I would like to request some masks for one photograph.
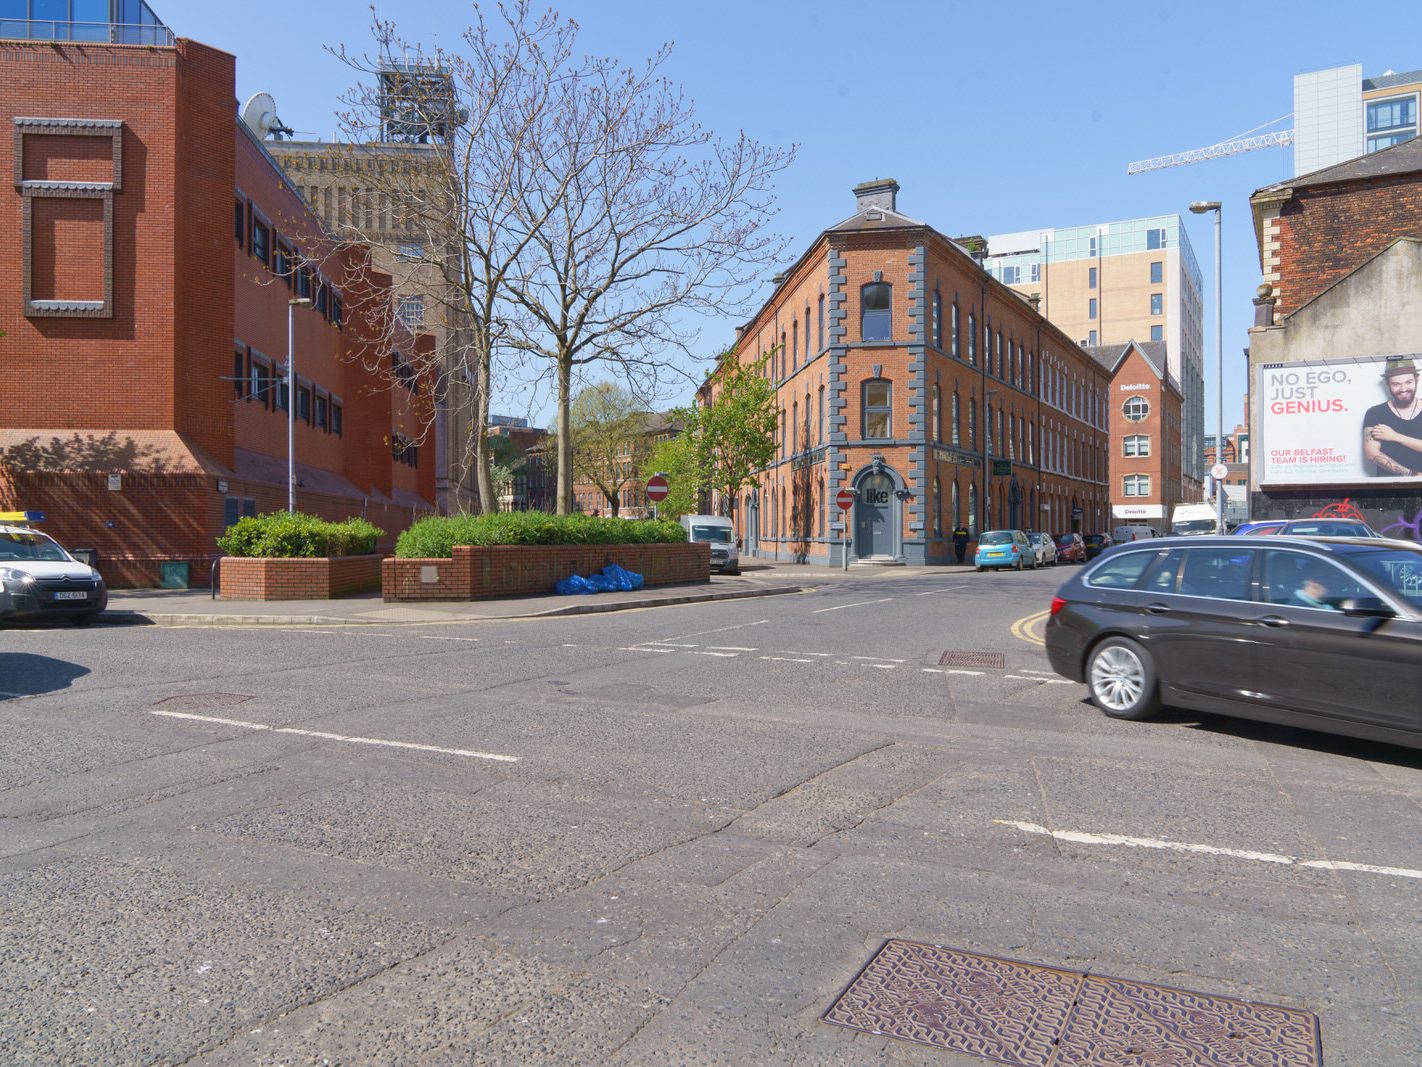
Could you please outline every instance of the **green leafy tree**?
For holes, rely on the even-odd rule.
[[[776,449],[775,388],[764,371],[776,352],[772,350],[752,362],[740,363],[734,348],[722,355],[713,383],[711,402],[695,409],[688,424],[692,428],[698,466],[703,472],[705,486],[716,493],[723,514],[734,515],[738,496],[742,490],[757,485],[757,474],[773,461]]]
[[[653,475],[660,473],[666,476],[669,488],[667,497],[657,505],[657,516],[669,519],[678,519],[685,514],[693,514],[699,512],[701,492],[706,488],[706,480],[699,466],[695,440],[690,433],[684,431],[656,445],[642,467],[642,479],[644,483]]]
[[[607,502],[611,515],[618,516],[622,492],[635,478],[649,448],[649,439],[646,432],[648,414],[627,389],[615,383],[604,382],[583,388],[572,401],[569,419],[574,480],[588,482],[596,486]]]

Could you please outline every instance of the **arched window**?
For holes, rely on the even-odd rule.
[[[782,331],[780,342],[780,368],[779,377],[783,379],[786,375],[787,363],[787,338],[786,333]]]
[[[805,363],[808,363],[812,358],[814,354],[811,349],[811,323],[810,308],[807,302],[804,313],[804,331],[803,338]]]
[[[818,406],[817,411],[818,443],[823,444],[825,433],[825,421],[824,398],[825,388],[822,383],[818,389]]]
[[[941,387],[935,382],[932,393],[932,422],[933,440],[939,443],[943,442],[941,400]]]
[[[941,487],[939,476],[935,475],[932,488],[932,500],[931,504],[933,520],[933,536],[941,538],[943,534],[942,523],[942,510]]]
[[[1131,396],[1124,404],[1122,409],[1124,417],[1129,421],[1138,422],[1146,418],[1150,410],[1149,402],[1144,397],[1138,396]]]
[[[968,513],[967,520],[970,533],[975,537],[978,532],[978,495],[975,483],[970,483],[968,490]]]
[[[817,341],[817,351],[822,351],[825,346],[825,332],[824,328],[825,316],[825,297],[821,293],[818,298]]]
[[[804,398],[805,402],[801,437],[803,442],[803,448],[808,450],[812,447],[811,426],[811,396],[808,384],[807,383]]]
[[[961,521],[960,498],[960,491],[958,483],[955,478],[950,487],[951,510],[953,526],[955,530]]]
[[[951,309],[950,336],[951,354],[954,358],[961,358],[960,351],[960,316],[959,307],[955,299]]]
[[[959,393],[955,390],[951,399],[951,409],[950,413],[952,444],[956,446],[961,444],[961,429],[960,420],[961,414]]]
[[[1017,363],[1015,342],[1012,340],[1008,340],[1008,356],[1007,377],[1010,384],[1017,384]]]
[[[1009,458],[1016,459],[1016,445],[1017,423],[1015,414],[1009,414],[1009,418],[1007,448],[1007,454]]]
[[[986,451],[989,453],[993,452],[996,443],[994,435],[994,412],[990,402],[985,402],[984,413],[984,420]]]
[[[976,365],[977,361],[977,336],[975,315],[971,312],[968,317],[968,360],[971,365]]]
[[[865,380],[862,385],[862,438],[866,440],[881,439],[890,439],[892,435],[892,393],[891,384],[887,379],[878,378]]]
[[[798,401],[792,404],[791,422],[790,427],[791,449],[792,453],[799,451],[798,413],[799,409]]]
[[[791,334],[791,369],[792,371],[798,367],[799,361],[799,327],[798,320],[792,321]]]
[[[866,342],[892,339],[891,309],[891,299],[892,287],[887,283],[877,282],[864,285],[861,289],[861,340]]]
[[[978,449],[977,409],[976,398],[969,398],[968,426],[968,447],[974,450]]]
[[[931,338],[933,346],[941,350],[943,346],[942,341],[942,324],[941,320],[942,300],[940,293],[936,288],[931,297]]]

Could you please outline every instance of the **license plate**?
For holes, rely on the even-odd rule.
[[[83,591],[60,591],[53,594],[55,600],[87,600],[88,594]]]

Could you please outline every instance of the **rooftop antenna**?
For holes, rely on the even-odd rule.
[[[264,140],[270,134],[276,140],[292,136],[294,131],[282,124],[276,113],[276,105],[272,95],[265,92],[257,92],[249,99],[242,110],[242,120],[259,140]]]

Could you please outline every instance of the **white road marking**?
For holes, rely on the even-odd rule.
[[[862,602],[858,602],[819,609],[815,609],[812,613],[821,613],[840,610],[860,606],[864,606],[887,602],[895,598],[882,598],[880,599]]]
[[[1056,672],[1052,671],[1045,671],[1034,669],[1025,668],[1020,669],[1020,673],[1025,674],[1041,675],[1049,677],[1056,677]]]
[[[740,652],[748,652],[757,651],[758,649],[754,647],[734,646],[706,646],[710,649],[714,650]]]
[[[579,647],[576,643],[562,643],[561,647],[570,648]]]
[[[926,673],[936,673],[941,674],[945,672],[942,669],[934,668],[922,668],[921,670]]]
[[[1422,880],[1422,870],[1381,866],[1334,860],[1307,860],[1294,856],[1148,838],[1049,829],[1038,824],[1008,820],[994,820],[994,822],[1028,833],[1050,836],[1058,840],[1082,844],[1131,847],[1236,858],[1279,865],[1328,870],[1351,871]]]
[[[971,670],[957,669],[947,669],[943,672],[946,674],[961,675],[976,676],[980,676],[985,672]]]
[[[414,635],[421,639],[428,640],[470,642],[476,642],[481,639],[474,637],[439,636],[437,635]]]
[[[903,659],[897,659],[890,657],[866,656],[855,655],[850,657],[851,659],[876,662],[877,663],[884,663],[882,662],[901,664],[905,662]]]
[[[738,658],[739,654],[734,652],[712,651],[694,651],[689,654],[726,658]]]
[[[879,669],[897,669],[896,665],[892,664],[874,663],[869,666]]]
[[[155,710],[150,713],[156,716],[228,726],[236,728],[302,736],[349,743],[447,754],[503,762],[519,762],[521,757],[384,739],[349,736],[326,732],[287,727],[274,727],[267,724],[170,711]]]
[[[678,643],[670,641],[658,640],[652,640],[643,643],[650,645],[664,646],[678,648],[695,648],[699,646],[694,643]]]
[[[1032,676],[1009,674],[1005,674],[1001,677],[1005,679],[1034,681],[1043,684],[1075,684],[1066,679],[1051,678],[1036,676]]]
[[[811,652],[791,650],[777,650],[778,654],[792,656],[803,656],[829,658],[834,654],[827,653]]]
[[[771,620],[757,620],[759,621],[749,623],[732,625],[676,636],[674,640],[680,640],[694,636],[702,636],[710,634],[768,624]]]
[[[775,656],[769,656],[763,655],[757,658],[762,660],[784,662],[809,663],[815,662],[807,658],[795,658]]]
[[[675,654],[677,650],[669,648],[626,646],[618,646],[617,650],[666,654]]]

